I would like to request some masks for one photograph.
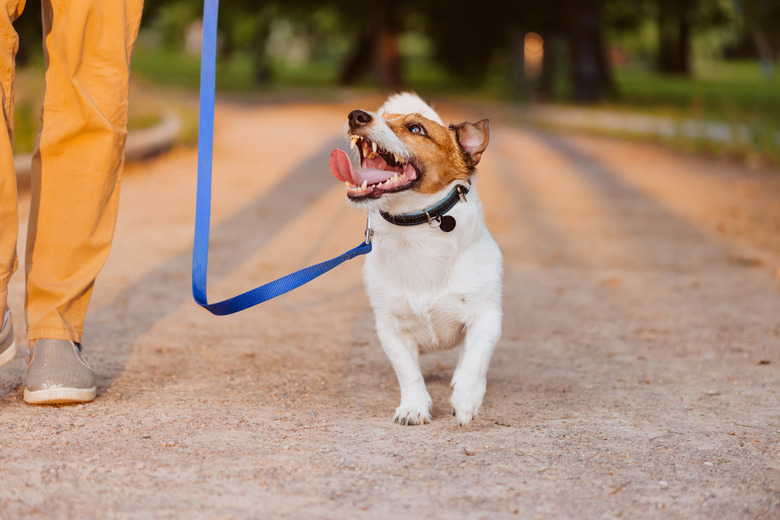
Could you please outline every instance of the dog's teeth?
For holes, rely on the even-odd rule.
[[[351,139],[351,141],[350,148],[353,149],[356,147],[356,143],[359,138],[357,136],[353,136]]]
[[[367,188],[367,180],[364,180],[363,184],[361,186],[361,190],[366,190]]]
[[[372,142],[372,149],[375,154],[377,152],[377,148],[378,148],[376,143],[374,142]]]

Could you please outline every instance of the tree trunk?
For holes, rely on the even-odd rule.
[[[572,90],[570,95],[573,100],[579,102],[592,102],[600,100],[613,91],[613,83],[604,47],[602,34],[603,28],[603,21],[601,16],[599,0],[573,0],[569,5],[569,43],[570,75]]]
[[[556,85],[561,75],[565,74],[566,45],[564,35],[556,33],[546,34],[544,42],[544,50],[542,68],[541,74],[538,85],[537,95],[540,100],[551,101],[556,99]]]
[[[657,59],[657,66],[659,73],[690,76],[690,35],[691,31],[690,14],[692,4],[691,0],[681,0],[674,2],[659,2],[658,26],[659,36],[659,49]]]
[[[400,89],[403,84],[401,73],[401,61],[399,47],[399,41],[400,25],[394,12],[388,4],[384,3],[373,10],[373,18],[368,30],[363,33],[359,39],[356,49],[343,68],[340,79],[341,83],[346,85],[356,83],[362,76],[367,75],[384,87],[391,89]]]
[[[14,22],[14,26],[19,38],[19,45],[16,57],[16,66],[20,68],[25,66],[36,58],[42,55],[42,25],[41,2],[32,1],[28,1],[21,16]]]

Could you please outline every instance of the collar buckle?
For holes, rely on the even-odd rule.
[[[441,216],[431,217],[427,210],[424,210],[424,212],[428,222],[428,225],[432,228],[436,228],[440,226],[441,222]]]
[[[470,190],[464,186],[460,184],[459,183],[456,187],[460,201],[464,203],[467,203],[466,194]]]

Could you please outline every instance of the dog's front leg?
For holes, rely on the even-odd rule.
[[[423,424],[431,422],[431,416],[432,400],[426,389],[425,384],[419,365],[419,349],[412,339],[404,335],[398,325],[397,320],[390,318],[377,319],[377,331],[384,351],[388,357],[395,371],[400,386],[401,396],[400,406],[395,410],[394,421],[400,424],[409,425]]]
[[[486,389],[486,375],[493,352],[501,334],[501,313],[500,309],[486,309],[475,320],[467,330],[461,357],[452,379],[453,392],[450,401],[459,426],[467,425],[479,411]]]

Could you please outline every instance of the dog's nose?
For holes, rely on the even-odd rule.
[[[367,124],[372,121],[372,116],[368,113],[362,110],[353,110],[348,116],[350,128],[354,129]]]

